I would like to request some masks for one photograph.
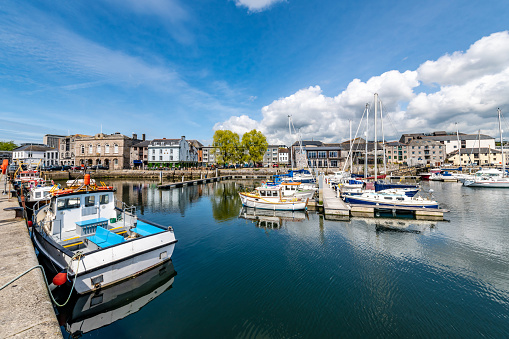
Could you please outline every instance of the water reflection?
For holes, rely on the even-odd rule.
[[[275,211],[260,209],[256,209],[248,207],[242,207],[238,216],[240,218],[252,221],[255,223],[256,227],[263,228],[278,229],[282,227],[284,221],[294,221],[301,222],[305,220],[310,220],[306,211]]]
[[[215,188],[211,197],[212,211],[214,219],[218,221],[223,221],[235,218],[237,217],[237,212],[241,206],[241,202],[238,193],[240,186],[238,186],[236,182],[224,182],[222,183],[216,183]]]
[[[106,326],[135,313],[150,302],[171,288],[176,274],[172,260],[163,264],[136,277],[113,286],[87,295],[75,295],[67,305],[58,309],[58,319],[65,330],[73,338],[79,338],[84,334]],[[65,299],[67,291],[60,291],[60,293]]]
[[[427,230],[433,230],[437,225],[437,221],[432,221],[411,219],[389,218],[356,218],[365,223],[374,226],[376,232],[394,232],[409,233],[420,234]]]

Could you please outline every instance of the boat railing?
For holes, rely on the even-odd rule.
[[[134,225],[135,221],[137,220],[136,211],[136,206],[132,205],[127,205],[125,202],[116,200],[116,205],[115,207],[120,211],[121,215],[121,219],[125,228],[126,225]]]

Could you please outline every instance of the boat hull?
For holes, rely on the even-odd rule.
[[[421,208],[433,208],[437,209],[439,207],[437,203],[425,203],[420,204],[416,202],[388,203],[384,203],[383,201],[379,201],[370,199],[362,198],[361,196],[357,196],[353,195],[354,196],[345,196],[345,202],[352,204],[361,204],[366,205],[385,206],[410,207]]]
[[[261,209],[276,210],[289,210],[293,211],[298,210],[304,210],[307,205],[308,199],[304,200],[296,199],[289,199],[289,201],[272,201],[265,199],[252,197],[239,193],[241,200],[243,206]]]
[[[98,289],[113,285],[162,264],[170,259],[176,242],[173,232],[169,231],[131,240],[84,254],[78,264],[78,260],[72,260],[73,252],[67,250],[42,234],[40,229],[34,228],[33,235],[33,241],[38,251],[48,259],[61,271],[69,267],[73,273],[77,271],[75,287],[76,293],[83,294],[92,292]]]

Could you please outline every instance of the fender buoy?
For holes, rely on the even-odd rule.
[[[67,279],[67,274],[64,272],[60,272],[53,278],[52,283],[55,285],[59,286],[65,284],[65,283]]]

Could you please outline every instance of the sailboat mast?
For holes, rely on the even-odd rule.
[[[350,173],[353,173],[353,166],[352,168],[353,163],[352,158],[353,158],[352,145],[352,120],[349,120],[350,136]]]
[[[382,103],[380,100],[380,115],[381,125],[382,137],[383,155],[384,174],[387,175],[387,164],[385,146],[385,138],[384,133],[383,116]]]
[[[506,176],[505,171],[505,163],[504,150],[503,139],[501,123],[501,111],[499,107],[498,110],[499,128],[501,143],[502,162],[502,170],[504,178]]]
[[[377,179],[377,113],[378,99],[378,95],[376,92],[374,95],[374,101],[375,99],[374,106],[375,104],[374,113],[374,180],[376,183]]]
[[[459,136],[459,131],[457,125],[457,123],[454,124],[456,124],[457,134],[458,147],[459,163],[459,167],[461,167],[461,144]]]
[[[478,160],[479,162],[478,164],[480,167],[481,163],[481,143],[480,132],[480,128],[478,131]]]
[[[369,105],[367,102],[366,107],[366,123],[365,142],[365,159],[364,174],[364,178],[367,178],[368,176],[368,168],[367,164],[368,150],[368,141],[369,121]]]
[[[293,144],[290,144],[290,155],[291,169],[293,172]],[[291,127],[291,115],[288,115],[289,121],[289,126],[290,140],[291,142],[291,134],[292,136]]]

